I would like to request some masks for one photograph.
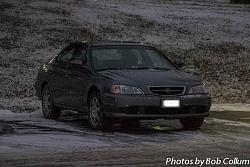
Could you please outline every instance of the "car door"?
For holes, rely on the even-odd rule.
[[[57,104],[65,106],[69,105],[68,98],[68,87],[69,81],[68,70],[70,61],[72,58],[74,52],[74,48],[73,45],[69,45],[59,53],[57,57],[54,65],[54,69],[53,73],[50,78],[50,85],[53,97],[54,102]]]
[[[82,111],[86,109],[87,102],[87,98],[86,96],[87,92],[87,88],[89,81],[88,76],[90,75],[88,70],[87,61],[87,46],[86,46],[82,44],[79,44],[75,46],[75,50],[72,58],[70,64],[69,72],[70,80],[70,85],[71,85],[69,89],[71,103],[72,107],[76,108],[77,110]]]

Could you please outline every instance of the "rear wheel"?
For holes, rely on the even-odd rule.
[[[55,119],[59,118],[59,117],[61,113],[61,109],[55,106],[53,102],[52,96],[49,88],[47,85],[45,85],[42,92],[42,109],[44,117],[50,119]]]
[[[103,113],[103,107],[102,105],[100,93],[96,91],[95,91],[91,93],[88,101],[89,119],[89,124],[92,129],[99,130],[103,130],[109,128],[111,124],[111,122],[106,118],[105,117]]]
[[[199,129],[202,125],[204,121],[204,118],[183,118],[181,119],[180,120],[180,121],[182,125],[184,128],[184,129],[193,130]]]

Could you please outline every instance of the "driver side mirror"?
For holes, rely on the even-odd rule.
[[[71,65],[75,65],[74,66],[76,65],[79,66],[77,65],[82,66],[83,65],[83,61],[78,59],[73,59],[75,60],[71,60]]]
[[[85,70],[89,69],[88,68],[85,61],[78,59],[73,59],[72,61],[71,59],[70,66],[73,68]]]
[[[178,69],[182,69],[184,67],[184,63],[182,62],[175,61],[173,62]]]

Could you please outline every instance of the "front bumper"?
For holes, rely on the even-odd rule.
[[[109,117],[120,118],[125,118],[148,119],[158,119],[162,118],[167,119],[177,119],[189,117],[205,117],[209,115],[209,111],[211,104],[211,98],[208,94],[192,95],[185,95],[173,97],[174,96],[166,96],[144,95],[117,95],[109,94],[103,96],[102,99],[105,110],[104,109],[105,116]],[[181,107],[179,108],[161,108],[161,99],[180,99],[180,103]]]

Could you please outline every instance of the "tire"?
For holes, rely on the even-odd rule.
[[[99,92],[95,91],[92,91],[88,99],[88,114],[89,112],[88,118],[90,127],[95,130],[105,130],[111,127],[111,121],[106,118],[105,119],[104,113],[104,109],[102,105],[101,97]]]
[[[44,117],[48,119],[57,119],[59,118],[61,113],[61,109],[59,108],[54,105],[50,89],[49,88],[47,85],[45,85],[42,92],[42,109]]]
[[[184,119],[180,119],[180,121],[184,129],[191,130],[195,130],[199,129],[202,125],[204,121],[204,118],[182,118]]]

